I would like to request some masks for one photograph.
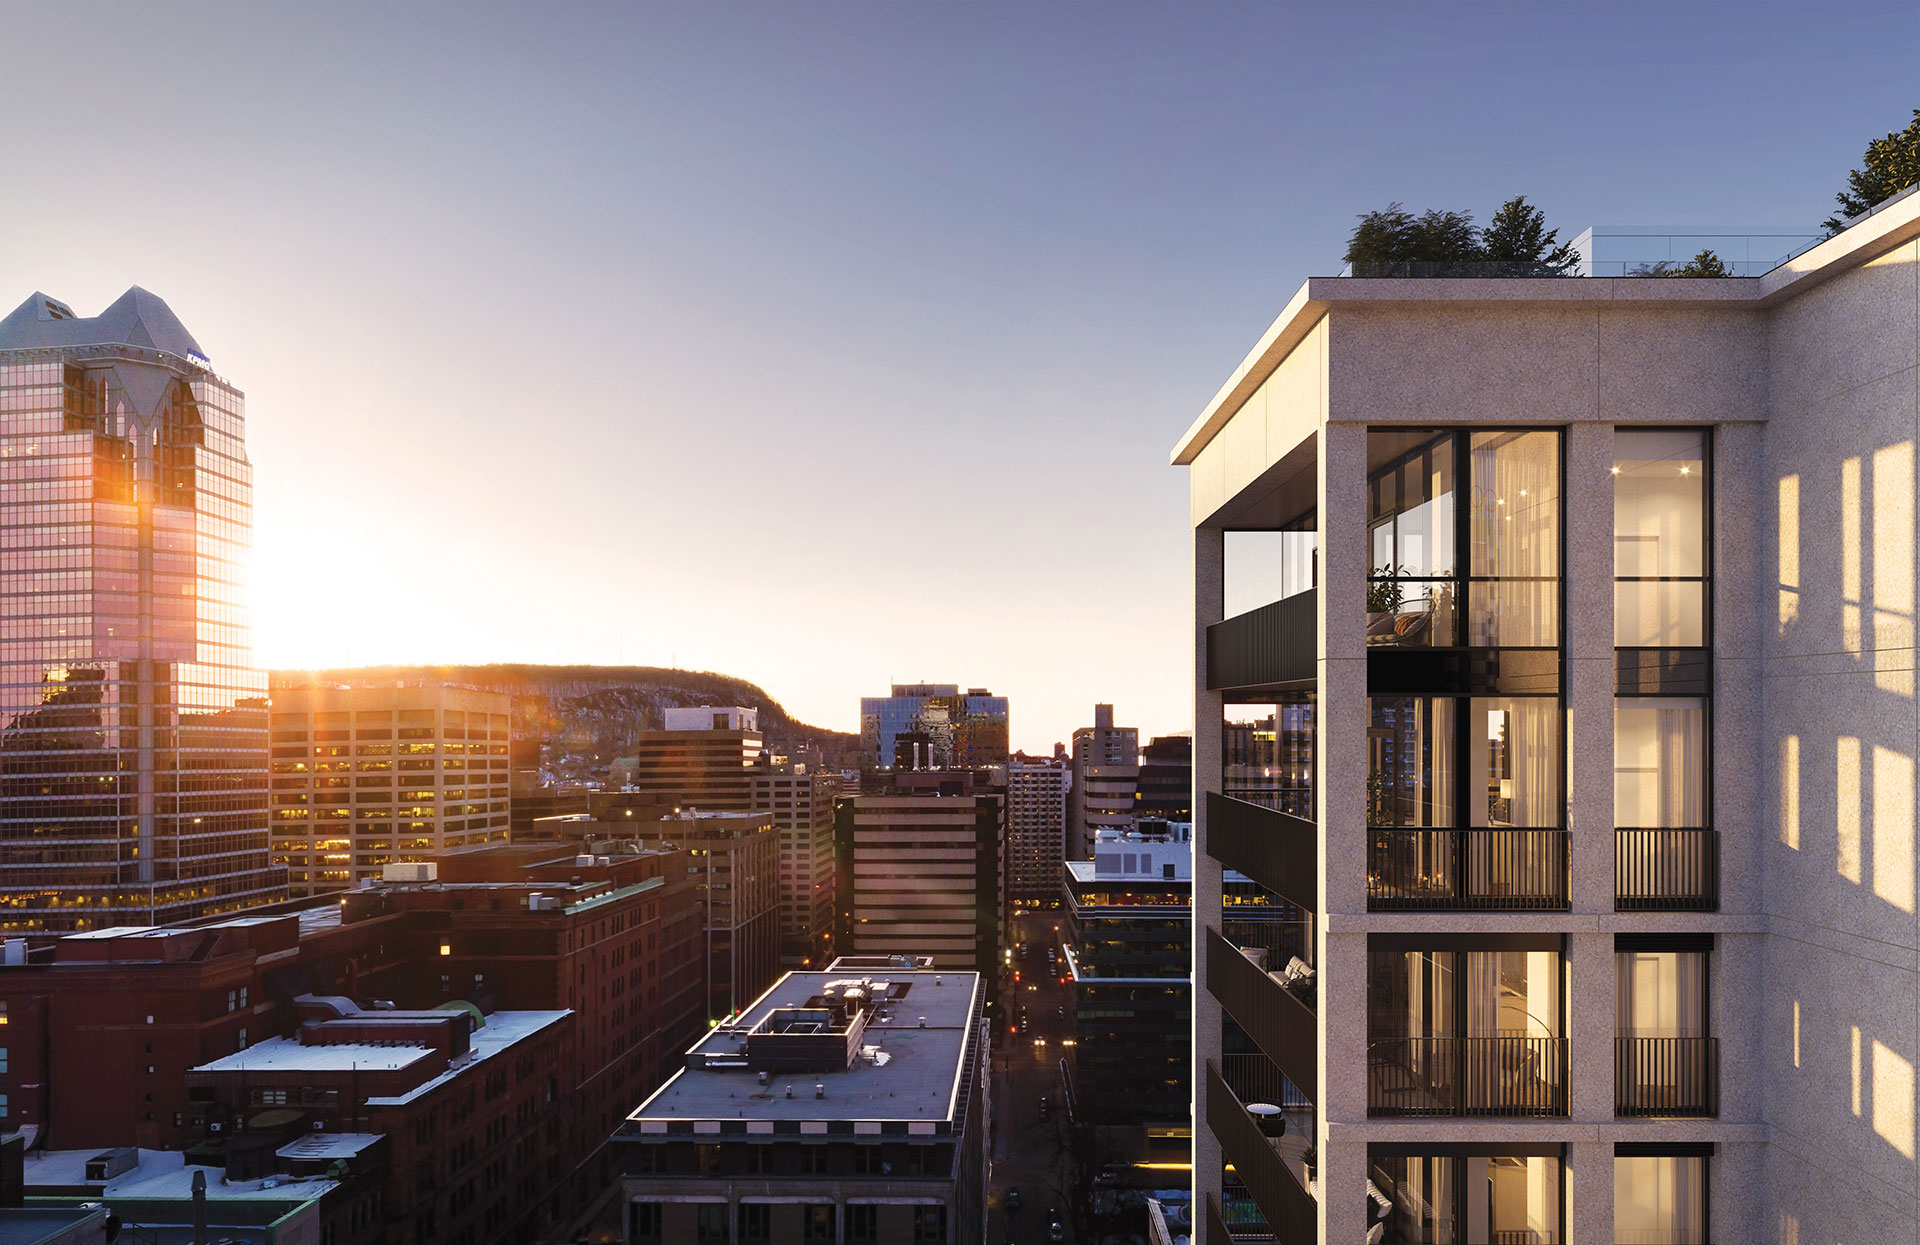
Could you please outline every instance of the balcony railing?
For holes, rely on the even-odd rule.
[[[1225,1053],[1219,1059],[1223,1078],[1237,1099],[1244,1103],[1262,1102],[1279,1106],[1284,1111],[1312,1112],[1315,1108],[1302,1089],[1294,1085],[1265,1055],[1257,1053]]]
[[[1570,834],[1566,830],[1493,828],[1439,829],[1377,827],[1369,830],[1368,906],[1370,910],[1567,910],[1570,902]]]
[[[1206,927],[1206,972],[1209,992],[1294,1085],[1307,1086],[1317,1083],[1318,1038],[1316,1017],[1309,1008],[1243,954],[1216,929]]]
[[[1719,906],[1719,832],[1708,829],[1644,828],[1616,830],[1616,911],[1717,911]]]
[[[1614,1069],[1617,1116],[1657,1116],[1712,1117],[1718,1115],[1718,1039],[1707,1037],[1617,1037],[1615,1042]]]
[[[1316,1205],[1302,1184],[1300,1174],[1291,1169],[1278,1150],[1227,1085],[1216,1062],[1207,1061],[1206,1107],[1208,1127],[1219,1141],[1224,1160],[1233,1166],[1235,1176],[1259,1209],[1266,1226],[1281,1241],[1312,1240],[1316,1233]]]
[[[1317,591],[1310,589],[1207,627],[1207,683],[1210,690],[1308,681],[1315,678],[1318,653]]]
[[[1566,1117],[1569,1052],[1568,1039],[1540,1037],[1485,1037],[1477,1038],[1398,1038],[1369,1041],[1369,1116],[1441,1116]]]
[[[1273,892],[1308,910],[1318,906],[1318,829],[1314,822],[1210,791],[1207,797],[1206,845],[1208,854],[1230,869],[1234,869]]]

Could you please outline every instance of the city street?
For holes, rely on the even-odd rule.
[[[1070,1050],[1062,1043],[1071,1037],[1072,990],[1059,981],[1066,970],[1063,955],[1050,973],[1046,953],[1048,946],[1061,949],[1054,926],[1065,922],[1059,909],[1013,915],[1009,922],[1008,947],[1027,942],[1027,958],[1013,957],[1012,966],[1020,980],[1011,983],[1006,1014],[999,1020],[996,1031],[994,1125],[990,1154],[990,1200],[988,1242],[992,1245],[1045,1245],[1053,1218],[1068,1226],[1067,1114],[1059,1062]],[[1018,1189],[1018,1208],[1007,1207],[1008,1189]],[[1049,1103],[1048,1119],[1040,1118],[1043,1096]],[[1072,1240],[1070,1226],[1063,1239]]]

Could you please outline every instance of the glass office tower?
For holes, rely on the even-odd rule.
[[[253,668],[243,586],[251,531],[251,469],[244,450],[242,394],[211,371],[205,354],[163,301],[135,287],[93,319],[38,293],[0,322],[0,930],[53,931],[156,924],[285,898],[285,870],[270,863],[267,824],[267,695],[265,674]]]

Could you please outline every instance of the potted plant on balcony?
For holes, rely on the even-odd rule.
[[[1318,1162],[1318,1154],[1317,1143],[1307,1147],[1303,1154],[1303,1163],[1305,1175],[1305,1182],[1310,1192],[1314,1192],[1314,1182],[1316,1177]]]

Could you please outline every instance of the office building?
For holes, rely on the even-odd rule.
[[[998,959],[1004,910],[1003,843],[1005,797],[982,786],[970,771],[937,775],[945,784],[842,799],[836,803],[836,859],[840,873],[837,898],[841,916],[836,945],[843,955],[929,955],[938,968],[990,972]]]
[[[786,967],[811,967],[826,964],[832,957],[836,874],[833,855],[835,799],[840,790],[840,775],[808,771],[806,766],[770,762],[756,767],[752,776],[753,810],[771,815],[779,841],[780,963]]]
[[[0,632],[0,930],[41,932],[164,922],[284,899],[286,873],[270,860],[267,818],[267,684],[253,664],[244,586],[251,539],[252,495],[241,392],[212,371],[207,356],[165,302],[136,286],[91,319],[38,292],[0,322]]]
[[[1074,1042],[1069,1062],[1075,1119],[1095,1127],[1101,1165],[1187,1162],[1191,1136],[1191,844],[1114,835],[1097,841],[1093,859],[1067,862],[1064,889],[1067,910],[1066,967],[1072,982]],[[1164,1178],[1164,1167],[1142,1167],[1149,1183]]]
[[[301,683],[274,687],[271,711],[272,844],[275,862],[288,866],[289,887],[296,896],[336,891],[382,875],[386,865],[421,863],[451,848],[508,840],[510,824],[509,745],[511,697],[504,693],[445,685],[348,686]]]
[[[1905,1239],[1920,1230],[1917,1163],[1915,848],[1915,371],[1920,310],[1920,197],[1904,197],[1758,277],[1718,279],[1310,279],[1181,440],[1173,459],[1190,470],[1196,577],[1196,1226],[1203,1245],[1271,1230],[1279,1239],[1556,1242]],[[1307,1099],[1318,1181],[1271,1139],[1223,1061],[1253,1051]],[[1242,910],[1293,906],[1311,922],[1287,964],[1236,925]]]
[[[779,963],[794,967],[825,963],[831,951],[834,874],[832,863],[832,802],[840,787],[837,775],[826,775],[766,752],[755,708],[698,706],[666,708],[663,730],[642,733],[626,787],[596,797],[596,816],[606,817],[608,807],[624,809],[639,800],[669,807],[768,813],[773,819],[779,850]]]
[[[1053,906],[1059,902],[1071,771],[1064,763],[1014,761],[1007,766],[1007,899],[1013,905]]]
[[[840,1242],[844,1245],[970,1245],[983,1239],[988,1078],[983,985],[979,974],[910,967],[910,962],[881,957],[870,966],[842,959],[829,971],[789,972],[736,1020],[715,1029],[687,1054],[685,1067],[629,1116],[615,1140],[625,1154],[622,1187],[627,1245],[673,1245],[692,1241]]]
[[[780,903],[777,872],[779,845],[771,814],[686,809],[663,813],[656,805],[632,807],[608,806],[599,817],[561,817],[536,822],[534,834],[575,842],[586,855],[606,850],[610,845],[629,849],[674,847],[686,850],[685,872],[702,907],[703,967],[707,988],[707,1020],[728,1016],[758,995],[778,975]]]
[[[1010,756],[1008,700],[977,687],[962,693],[956,684],[893,684],[890,696],[861,698],[861,745],[864,771],[962,769],[1005,765]]]
[[[1192,739],[1189,734],[1154,737],[1141,749],[1134,809],[1137,818],[1159,819],[1171,822],[1192,822]]]
[[[592,788],[578,784],[542,784],[537,781],[537,771],[529,772],[534,781],[523,783],[519,780],[524,772],[515,770],[509,798],[509,823],[510,839],[517,841],[531,835],[535,821],[545,818],[589,813]]]
[[[1074,775],[1072,784],[1068,852],[1072,858],[1083,859],[1091,857],[1094,843],[1103,833],[1122,833],[1130,827],[1134,813],[1140,761],[1137,728],[1113,726],[1113,705],[1095,705],[1095,725],[1074,730],[1071,746]]]

